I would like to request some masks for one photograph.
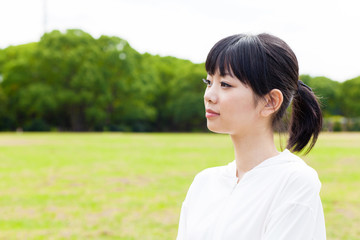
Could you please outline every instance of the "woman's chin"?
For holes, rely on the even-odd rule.
[[[219,126],[215,126],[214,124],[210,124],[208,121],[207,126],[208,130],[215,133],[228,133],[225,131]]]

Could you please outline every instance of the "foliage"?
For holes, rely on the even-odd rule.
[[[344,113],[346,116],[353,117],[359,117],[360,115],[360,75],[359,77],[346,81],[342,84],[341,88],[343,97]]]
[[[44,34],[39,42],[32,43],[0,49],[0,130],[9,130],[22,129],[28,131],[60,130],[65,131],[205,131],[203,96],[205,87],[201,80],[206,75],[204,64],[197,64],[173,57],[164,57],[147,53],[141,54],[132,48],[127,41],[117,37],[102,36],[95,40],[90,34],[78,29],[72,29],[65,32],[55,31]],[[324,77],[312,77],[308,75],[301,75],[301,79],[307,84],[311,86],[320,99],[324,116],[341,115],[345,117],[360,117],[360,110],[358,105],[360,93],[359,78],[340,83]],[[357,121],[342,129],[357,129]]]
[[[0,91],[0,117],[4,124],[0,125],[0,129],[14,129],[20,127],[26,130],[43,130],[50,127],[55,127],[61,130],[83,131],[96,130],[148,131],[153,130],[161,131],[168,130],[191,130],[195,128],[201,128],[200,116],[201,112],[201,93],[199,86],[192,88],[193,81],[200,82],[203,66],[193,64],[189,61],[168,57],[153,56],[149,54],[138,54],[125,40],[115,37],[101,36],[98,40],[81,30],[73,29],[65,32],[55,31],[45,34],[38,43],[34,43],[7,48],[0,52],[0,71],[2,79]],[[180,91],[187,91],[185,96]],[[4,123],[12,120],[11,124]]]
[[[322,76],[320,77],[311,77],[308,75],[303,75],[299,78],[301,78],[305,84],[311,86],[314,92],[318,97],[320,101],[323,113],[324,116],[337,115],[341,114],[341,109],[340,86],[341,84],[328,78]]]

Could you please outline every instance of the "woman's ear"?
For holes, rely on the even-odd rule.
[[[273,89],[266,95],[265,96],[265,104],[261,112],[261,115],[264,117],[268,117],[268,116],[273,114],[274,113],[280,108],[283,101],[283,95],[281,91],[277,89]]]

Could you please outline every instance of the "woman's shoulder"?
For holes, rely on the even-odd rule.
[[[318,173],[301,158],[291,153],[287,155],[293,159],[284,169],[284,182],[282,190],[282,195],[286,201],[290,202],[294,202],[306,204],[308,202],[314,197],[318,196],[321,188],[321,183],[318,176]]]
[[[236,162],[232,161],[234,162],[229,163],[226,165],[212,167],[206,168],[197,173],[194,178],[194,181],[208,181],[209,179],[213,179],[221,175],[225,172],[229,170],[230,165],[234,164]]]
[[[288,156],[292,158],[293,159],[292,164],[287,165],[288,178],[290,183],[295,184],[297,183],[303,185],[316,186],[320,184],[320,183],[317,171],[309,165],[301,158],[290,152],[287,156]]]
[[[216,182],[217,182],[219,178],[224,176],[231,175],[229,174],[233,169],[235,175],[235,160],[225,165],[218,166],[206,168],[202,170],[196,174],[191,185],[191,188],[201,188],[205,186],[206,185],[212,185]]]

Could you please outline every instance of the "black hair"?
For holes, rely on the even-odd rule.
[[[233,75],[243,83],[248,86],[250,86],[257,97],[263,97],[273,89],[277,89],[281,91],[283,95],[283,103],[273,117],[273,127],[278,126],[288,107],[292,103],[292,111],[289,129],[289,137],[287,148],[295,152],[300,152],[311,142],[306,152],[307,154],[315,144],[322,127],[322,115],[319,103],[315,95],[309,87],[299,81],[299,71],[297,59],[294,53],[288,45],[281,39],[269,34],[263,33],[256,35],[251,35],[239,34],[226,37],[215,44],[208,54],[205,65],[207,71],[209,75],[213,75],[218,71],[221,76],[228,74]]]

